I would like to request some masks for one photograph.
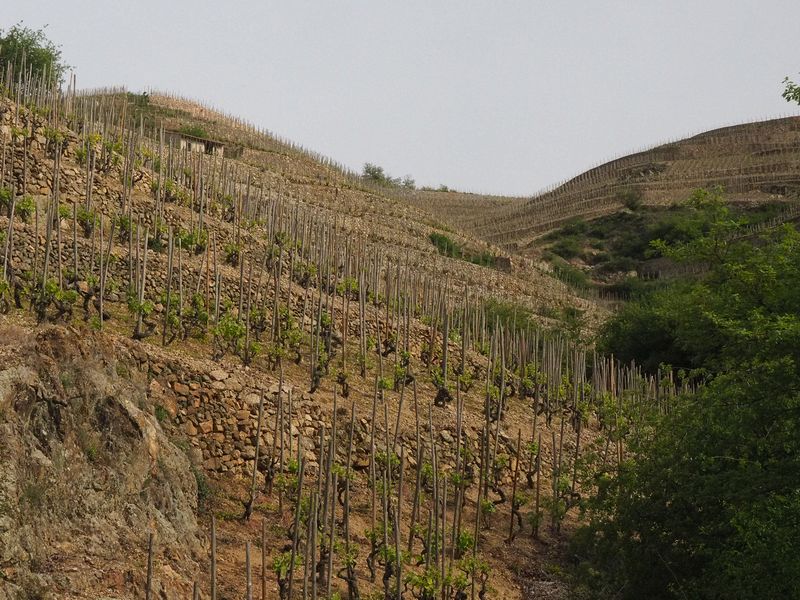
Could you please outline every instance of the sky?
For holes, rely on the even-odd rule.
[[[561,1],[330,0],[278,2],[262,0],[135,0],[1,0],[0,29],[21,21],[34,29],[46,25],[47,36],[62,47],[64,60],[74,66],[79,88],[122,85],[132,91],[163,90],[195,99],[273,131],[358,171],[366,161],[380,165],[392,176],[412,175],[418,185],[445,186],[465,191],[526,196],[610,159],[655,144],[724,125],[799,113],[780,96],[784,76],[800,79],[800,1],[701,0]]]

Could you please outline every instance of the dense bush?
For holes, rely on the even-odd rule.
[[[711,266],[707,277],[664,289],[626,307],[603,331],[603,346],[624,360],[635,359],[652,370],[662,361],[693,369],[687,374],[705,382],[695,393],[682,395],[668,411],[652,412],[628,443],[628,459],[596,481],[597,491],[584,503],[589,519],[575,537],[577,594],[597,598],[797,598],[800,585],[800,452],[800,294],[800,236],[791,226],[757,242],[730,240],[735,221],[716,195],[696,195],[694,205],[705,220],[704,234],[683,245],[661,244],[661,251],[675,260],[701,261]]]
[[[581,244],[578,238],[571,236],[566,236],[559,239],[548,248],[551,252],[565,259],[570,259],[579,256],[581,252]]]

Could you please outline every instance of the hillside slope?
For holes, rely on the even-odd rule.
[[[334,220],[346,230],[399,261],[411,261],[416,269],[438,278],[445,277],[483,295],[513,301],[541,315],[541,322],[553,324],[547,315],[570,306],[578,306],[586,315],[588,325],[594,325],[607,314],[607,307],[577,295],[554,276],[548,266],[516,255],[507,269],[489,269],[473,266],[466,261],[449,259],[438,254],[430,238],[432,234],[443,234],[451,238],[466,253],[490,255],[507,258],[512,255],[472,233],[472,222],[486,216],[484,197],[452,192],[409,191],[395,186],[376,185],[325,157],[297,146],[231,116],[182,98],[158,93],[150,93],[146,105],[128,109],[156,129],[160,127],[176,130],[187,126],[200,128],[208,137],[242,149],[241,155],[229,163],[236,165],[240,185],[264,186],[268,198],[279,197],[299,208]],[[492,198],[493,202],[510,205],[515,199]],[[119,95],[101,95],[105,102]],[[139,98],[127,93],[126,100]]]
[[[248,576],[262,578],[266,597],[288,598],[288,574],[294,578],[293,598],[312,585],[343,597],[487,598],[566,597],[561,577],[567,535],[580,517],[584,492],[625,460],[626,422],[645,403],[667,411],[680,386],[669,374],[650,375],[595,353],[575,341],[605,314],[602,305],[579,297],[535,263],[514,255],[507,270],[469,263],[462,254],[441,255],[430,234],[448,234],[468,252],[500,252],[466,230],[439,220],[433,207],[413,206],[398,190],[377,188],[320,158],[208,109],[170,98],[66,94],[11,79],[0,102],[0,221],[3,277],[0,289],[0,426],[6,434],[0,468],[0,592],[48,598],[141,597],[151,574],[151,589],[165,598],[187,597],[196,582],[203,598],[214,585],[220,598],[244,597]],[[188,150],[161,138],[163,123],[204,128],[207,135],[242,150],[231,160]],[[462,196],[447,193],[449,211]]]
[[[313,581],[354,598],[354,584],[366,595],[397,584],[417,596],[428,582],[452,598],[473,585],[481,597],[521,597],[529,592],[563,597],[554,564],[563,562],[564,538],[578,508],[566,504],[580,484],[570,466],[582,446],[598,436],[598,425],[575,417],[578,387],[590,377],[584,350],[558,332],[545,332],[536,309],[580,304],[598,312],[544,272],[524,262],[505,272],[437,254],[425,217],[395,198],[365,189],[262,168],[245,160],[225,160],[163,144],[126,103],[95,96],[55,96],[27,81],[0,102],[0,220],[3,278],[0,289],[0,335],[3,357],[0,421],[3,430],[0,579],[3,593],[48,598],[141,597],[147,582],[149,533],[154,535],[152,590],[166,598],[187,597],[195,581],[204,593],[216,584],[220,599],[244,596],[246,548],[263,547],[268,598],[281,595],[287,543],[315,564]],[[209,574],[212,517],[217,520],[216,578]],[[544,490],[554,489],[551,525],[543,527]],[[298,546],[286,533],[301,518]],[[299,463],[307,469],[300,499]],[[569,357],[569,371],[555,357]]]
[[[800,117],[788,117],[716,129],[617,159],[587,171],[553,189],[529,198],[506,198],[430,192],[420,196],[414,203],[418,206],[426,206],[444,222],[461,228],[478,238],[501,247],[510,252],[531,253],[531,242],[573,218],[590,219],[620,210],[628,199],[648,205],[663,205],[684,200],[697,188],[721,185],[730,200],[760,201],[793,196],[800,187]]]

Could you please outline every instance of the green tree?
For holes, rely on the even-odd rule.
[[[6,64],[12,63],[15,73],[31,68],[35,77],[44,75],[53,83],[62,83],[68,66],[63,62],[61,48],[48,39],[43,28],[34,30],[19,22],[7,30],[0,30],[0,64],[4,69]]]
[[[579,590],[594,598],[800,598],[800,459],[800,294],[800,236],[792,225],[754,241],[723,235],[733,227],[729,214],[714,201],[705,204],[706,215],[713,215],[704,234],[684,244],[661,246],[665,253],[677,259],[701,261],[709,267],[707,275],[638,303],[618,317],[615,325],[633,336],[646,335],[650,326],[666,338],[665,347],[683,353],[704,375],[704,384],[694,393],[678,398],[667,415],[652,413],[639,429],[644,434],[628,443],[629,458],[615,473],[599,478],[597,489],[585,504],[589,519],[574,538]],[[640,349],[630,346],[631,353],[654,354],[644,343]]]
[[[371,181],[380,185],[391,186],[405,185],[403,181],[399,178],[395,178],[384,171],[383,167],[370,163],[365,163],[363,168],[362,177],[367,180]],[[406,176],[406,179],[412,187],[414,183],[410,176]]]
[[[710,268],[706,279],[680,281],[628,304],[601,329],[599,344],[601,349],[627,363],[633,360],[654,374],[662,363],[689,370],[707,368],[725,345],[730,343],[725,332],[713,323],[713,311],[733,308],[725,296],[736,261],[745,259],[753,249],[752,244],[736,240],[746,223],[743,218],[735,218],[726,204],[720,188],[710,190],[700,189],[693,193],[687,203],[690,210],[679,222],[673,223],[671,240],[657,239],[651,242],[652,251],[680,263],[692,263]]]

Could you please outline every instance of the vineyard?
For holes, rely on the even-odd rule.
[[[798,177],[800,162],[800,117],[795,116],[750,123],[717,129],[634,153],[603,164],[528,198],[507,198],[465,194],[430,192],[417,196],[412,203],[420,207],[429,206],[441,220],[508,251],[535,256],[535,240],[574,218],[591,219],[610,214],[635,203],[650,206],[668,205],[688,197],[694,189],[720,186],[725,189],[730,201],[762,202],[779,197],[793,198],[800,184]]]
[[[531,242],[571,218],[603,216],[632,200],[657,206],[704,185],[723,184],[734,195],[788,195],[797,184],[798,119],[792,118],[727,128],[616,160],[529,200],[380,186],[328,159],[217,110],[165,93],[132,94],[118,88],[78,92],[74,78],[64,90],[32,72],[15,73],[9,64],[0,79],[0,314],[0,428],[0,558],[0,597],[291,598],[485,599],[566,596],[567,539],[584,517],[588,500],[631,460],[629,448],[650,434],[653,415],[671,415],[681,394],[696,392],[698,381],[659,362],[649,371],[589,348],[584,341],[610,313],[608,302],[581,296],[525,254]],[[199,152],[179,141],[183,135],[225,152]],[[762,226],[771,229],[798,214],[792,208]]]
[[[78,354],[103,356],[139,403],[120,407],[156,444],[185,449],[181,484],[195,509],[216,489],[198,524],[187,533],[201,549],[181,564],[169,563],[176,548],[167,532],[179,527],[170,511],[128,525],[131,557],[147,552],[146,567],[129,572],[124,588],[152,596],[194,592],[195,597],[226,597],[233,589],[253,597],[256,578],[263,597],[350,597],[480,598],[517,596],[524,585],[548,585],[544,560],[536,576],[513,575],[501,556],[558,553],[561,526],[574,520],[584,484],[624,458],[623,436],[635,429],[623,415],[655,405],[665,410],[677,387],[669,375],[661,381],[585,350],[563,332],[546,330],[528,297],[551,309],[565,302],[599,310],[524,261],[508,273],[438,254],[427,239],[426,216],[390,197],[381,197],[335,166],[228,119],[209,135],[242,146],[241,157],[232,160],[190,151],[165,142],[165,123],[148,127],[141,98],[120,92],[62,93],[33,78],[17,77],[8,69],[3,80],[1,181],[3,274],[0,300],[7,340],[34,337],[19,346],[7,345],[3,416],[26,450],[7,477],[55,477],[30,464],[29,453],[54,470],[56,452],[76,453],[90,480],[113,464],[110,410],[106,404],[96,430],[71,437],[56,429],[49,441],[24,436],[26,424],[41,418],[39,401],[52,402],[71,386],[92,399],[85,373],[44,342],[76,333]],[[1,490],[7,518],[40,531],[63,509],[53,487],[20,481]],[[27,343],[40,359],[49,356],[63,375],[41,372],[21,381],[14,366]],[[36,560],[3,576],[12,585],[30,586],[53,555],[42,548],[28,551]],[[216,551],[234,552],[232,539],[218,540],[217,523],[246,553],[241,569],[219,568]],[[175,111],[174,100],[151,96],[145,103]],[[157,462],[150,468],[157,481],[168,467]],[[77,408],[66,404],[55,410],[65,416]]]

